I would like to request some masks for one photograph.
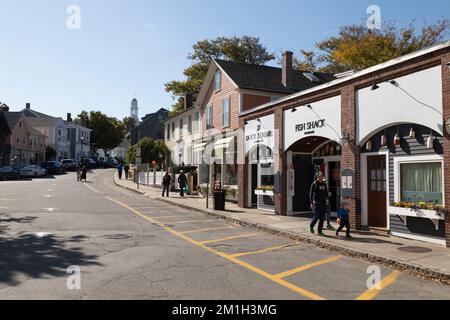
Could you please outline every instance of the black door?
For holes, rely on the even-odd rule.
[[[340,209],[341,201],[341,169],[340,162],[329,162],[329,175],[328,179],[329,183],[329,191],[331,194],[330,199],[331,211],[336,212]]]
[[[293,199],[293,212],[306,212],[311,211],[309,197],[310,188],[314,180],[314,166],[312,162],[312,155],[293,155],[293,164],[295,172],[295,195]]]
[[[252,176],[251,183],[251,189],[252,195],[251,193],[252,201],[252,207],[257,207],[257,201],[258,199],[256,194],[255,196],[255,191],[258,186],[258,164],[252,164],[251,167],[251,172]]]

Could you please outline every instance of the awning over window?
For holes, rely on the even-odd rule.
[[[214,147],[215,150],[222,149],[228,149],[231,143],[236,138],[234,137],[231,137],[227,138],[221,139],[215,142]]]
[[[201,152],[205,150],[207,143],[203,143],[199,144],[195,144],[193,147],[193,151],[196,152]]]

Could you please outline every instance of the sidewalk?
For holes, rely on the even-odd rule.
[[[324,231],[326,237],[321,238],[311,235],[309,228],[310,219],[270,215],[260,210],[239,208],[236,204],[226,203],[227,212],[213,211],[213,204],[210,198],[209,209],[206,209],[206,199],[201,197],[189,196],[181,198],[178,193],[171,193],[170,198],[161,198],[162,191],[159,187],[141,186],[138,191],[136,184],[131,181],[118,180],[118,175],[114,175],[114,183],[119,186],[138,193],[155,200],[206,214],[213,217],[226,220],[241,225],[255,228],[258,230],[286,237],[305,242],[345,255],[388,265],[397,269],[402,270],[421,277],[437,280],[450,285],[450,249],[417,241],[399,238],[380,233],[357,231],[352,232],[353,239],[336,238],[334,231]]]

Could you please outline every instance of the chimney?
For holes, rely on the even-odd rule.
[[[26,109],[31,109],[31,104],[30,103],[26,103]]]
[[[293,52],[287,51],[283,53],[282,60],[282,83],[285,87],[290,88],[294,87],[293,86]]]
[[[193,94],[191,93],[185,93],[184,98],[184,109],[187,110],[193,107]]]
[[[71,113],[67,113],[67,121],[68,123],[72,123],[73,121],[71,115]]]

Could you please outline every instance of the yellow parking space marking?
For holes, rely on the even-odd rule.
[[[176,223],[177,225],[181,224],[185,224],[200,223],[211,223],[215,221],[207,220],[202,220],[196,221],[192,220],[191,221],[187,221],[175,222],[172,223]]]
[[[214,249],[207,246],[202,243],[184,235],[170,227],[168,227],[130,207],[125,204],[118,201],[109,197],[105,197],[106,199],[119,205],[125,208],[134,213],[138,216],[150,222],[158,225],[165,230],[175,236],[181,239],[227,260],[231,262],[255,273],[263,277],[289,289],[303,296],[313,300],[324,300],[326,299],[309,291],[294,285],[282,279],[276,279],[273,275],[227,254]]]
[[[235,258],[253,255],[261,254],[270,252],[291,247],[298,246],[298,244],[293,244],[291,245],[284,245],[280,246],[272,247],[267,248],[251,252],[246,252],[232,255],[232,257],[236,257]]]
[[[381,292],[383,290],[395,283],[402,273],[398,271],[395,271],[368,290],[361,295],[355,300],[372,300],[376,298]]]
[[[335,256],[306,265],[287,271],[273,276],[276,278],[281,279],[282,279],[293,275],[316,267],[334,262],[342,258],[342,256]]]
[[[203,241],[200,243],[204,245],[207,244],[213,244],[215,243],[227,241],[237,239],[253,237],[259,235],[258,233],[249,233],[251,234],[246,234],[234,236],[226,237],[218,239],[209,240],[205,241]]]
[[[198,233],[210,231],[227,230],[234,229],[234,227],[230,226],[225,227],[209,228],[208,228],[196,230],[181,232],[181,234],[187,234]]]
[[[158,220],[163,220],[175,218],[179,218],[182,216],[178,215],[174,215],[170,216],[166,216],[152,217]],[[138,210],[140,209],[135,209]]]

